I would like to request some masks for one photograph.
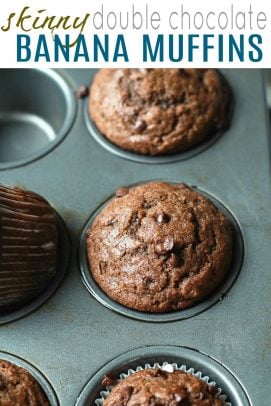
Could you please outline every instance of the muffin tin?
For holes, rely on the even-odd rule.
[[[4,89],[0,96],[0,149],[0,168],[1,182],[25,187],[42,195],[54,205],[68,227],[72,241],[70,252],[72,259],[67,275],[54,295],[34,312],[16,321],[0,326],[1,350],[23,358],[40,370],[52,385],[61,406],[92,405],[100,389],[100,379],[103,373],[114,370],[122,372],[136,363],[173,362],[181,363],[210,377],[227,395],[232,406],[263,405],[271,401],[269,388],[271,355],[270,314],[271,309],[270,288],[271,205],[269,137],[262,73],[257,70],[223,70],[234,92],[235,104],[231,127],[210,142],[186,153],[170,157],[155,159],[120,152],[116,154],[112,145],[106,144],[91,122],[87,109],[88,99],[76,100],[75,93],[78,86],[90,84],[95,70],[60,70],[1,70],[0,80]],[[144,314],[138,319],[122,312],[114,312],[90,294],[81,281],[80,262],[86,284],[87,275],[84,247],[85,225],[92,220],[92,215],[113,195],[115,188],[147,181],[153,179],[160,179],[171,182],[184,182],[196,187],[213,198],[232,220],[235,231],[235,257],[230,279],[212,296],[199,304],[197,309],[163,315],[160,320]],[[39,138],[37,127],[42,129],[42,141],[32,150],[33,142]],[[69,249],[61,253],[65,261]],[[22,118],[28,124],[23,126],[18,118]]]

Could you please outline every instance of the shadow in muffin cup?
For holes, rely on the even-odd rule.
[[[133,319],[148,322],[172,322],[187,319],[195,316],[205,311],[222,300],[229,291],[235,282],[240,272],[242,266],[244,254],[244,241],[239,223],[229,209],[218,199],[206,192],[196,187],[192,187],[212,202],[224,214],[231,224],[233,235],[233,251],[231,265],[229,270],[218,288],[206,298],[200,301],[189,308],[165,313],[151,313],[141,312],[124,306],[114,301],[101,289],[92,276],[90,270],[88,261],[86,245],[87,241],[87,233],[96,217],[103,209],[113,197],[104,202],[90,217],[83,229],[79,247],[79,263],[81,274],[81,278],[84,285],[96,300],[106,307],[115,312]]]
[[[77,107],[74,91],[71,86],[58,72],[51,69],[2,69],[0,77],[1,96],[0,99],[0,170],[21,166],[31,162],[47,154],[61,142],[67,134],[73,123]]]

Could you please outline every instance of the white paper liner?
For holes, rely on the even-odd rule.
[[[179,370],[190,374],[200,379],[210,386],[216,386],[218,391],[219,397],[224,403],[225,406],[232,406],[231,402],[227,401],[227,396],[223,393],[221,388],[217,387],[216,382],[210,380],[209,376],[205,376],[199,371],[195,371],[194,368],[188,368],[184,365],[179,366],[175,363],[162,362],[162,364],[156,363],[152,365],[148,364],[148,363],[143,366],[145,367],[139,366],[135,369],[130,369],[125,373],[121,373],[115,383],[117,383],[131,375],[136,372],[146,369],[150,369],[150,368],[154,369],[159,368],[162,370],[169,372],[173,372],[175,370]],[[111,385],[104,388],[106,389],[100,392],[100,397],[94,401],[96,406],[101,406],[112,390],[115,385]]]

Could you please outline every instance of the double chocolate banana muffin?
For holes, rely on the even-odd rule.
[[[41,387],[28,371],[5,360],[0,360],[0,405],[3,406],[51,406]]]
[[[121,188],[117,190],[116,195],[97,216],[88,232],[87,249],[91,274],[104,292],[115,301],[130,308],[145,312],[167,312],[187,308],[210,294],[220,283],[229,269],[232,256],[232,233],[231,226],[225,215],[216,208],[212,202],[195,190],[183,184],[171,184],[160,182],[152,182],[131,188]]]
[[[57,266],[57,256],[58,238],[57,219],[55,211],[44,198],[34,193],[15,187],[9,187],[0,184],[0,314],[14,310],[38,296],[50,283],[56,272]]]
[[[91,86],[89,106],[90,114],[99,131],[114,144],[126,150],[145,155],[160,155],[176,153],[186,150],[202,141],[228,125],[232,101],[232,95],[228,84],[218,71],[211,69],[101,69],[96,75]]]
[[[157,368],[155,369],[148,369],[137,372],[131,375],[116,385],[103,404],[105,406],[124,406],[129,405],[154,406],[158,405],[171,406],[183,405],[196,406],[223,406],[225,403],[220,399],[216,387],[210,386],[203,381],[185,372],[177,370],[173,372],[167,372]]]

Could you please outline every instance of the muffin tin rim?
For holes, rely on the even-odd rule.
[[[75,95],[75,85],[70,76],[66,75],[63,70],[54,68],[50,69],[46,68],[37,67],[32,69],[50,78],[56,85],[62,93],[66,101],[66,111],[62,126],[56,135],[56,138],[48,143],[42,148],[31,154],[25,158],[14,161],[4,162],[0,162],[0,172],[11,169],[25,166],[34,162],[44,157],[51,152],[61,144],[69,134],[76,120],[78,108],[78,104]],[[26,70],[26,68],[21,68],[18,70]],[[7,70],[15,70],[11,68]]]
[[[75,402],[75,406],[85,406],[89,404],[89,397],[94,390],[98,393],[102,390],[101,382],[105,374],[112,373],[113,368],[118,373],[124,369],[127,371],[132,363],[142,360],[141,362],[148,363],[151,358],[154,358],[155,362],[169,361],[168,357],[172,357],[177,364],[178,362],[177,358],[183,359],[182,363],[187,365],[187,359],[190,363],[186,367],[195,369],[210,377],[211,380],[216,382],[217,385],[222,388],[223,393],[227,394],[229,399],[233,406],[252,406],[248,393],[241,382],[232,370],[214,357],[199,350],[188,346],[168,345],[148,345],[134,348],[118,355],[104,364],[90,377],[82,388]],[[225,383],[229,389],[236,399],[232,399],[224,388]],[[212,372],[211,377],[208,371],[204,372],[205,367]],[[237,400],[239,403],[231,402]]]
[[[90,215],[82,230],[79,245],[79,253],[78,258],[81,277],[83,284],[90,294],[102,305],[112,311],[119,314],[139,321],[159,323],[174,322],[191,318],[196,316],[206,311],[222,300],[226,296],[233,286],[238,278],[241,271],[245,255],[245,241],[243,232],[239,222],[236,217],[228,207],[219,199],[213,194],[196,186],[187,185],[205,196],[223,212],[230,221],[233,229],[233,242],[234,240],[233,255],[229,275],[225,276],[222,282],[214,292],[192,306],[186,309],[163,313],[153,313],[141,312],[127,307],[111,299],[99,286],[90,273],[87,255],[86,246],[87,232],[96,217],[109,201],[113,199],[114,195],[104,200]],[[150,181],[143,181],[126,187],[133,187],[142,184],[148,183]],[[173,182],[162,180],[166,182],[175,184],[178,182]]]
[[[9,352],[0,350],[0,360],[8,361],[13,364],[19,367],[26,369],[39,384],[43,390],[51,406],[60,406],[60,404],[56,392],[51,383],[44,373],[39,370],[36,366],[22,357]]]

